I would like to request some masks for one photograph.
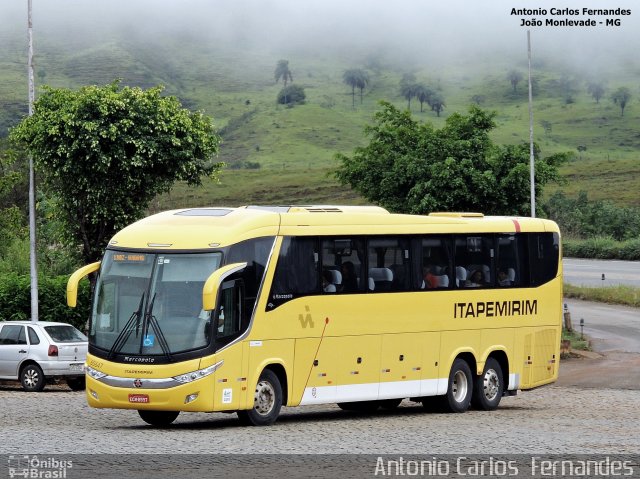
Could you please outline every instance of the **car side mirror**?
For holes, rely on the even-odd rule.
[[[67,305],[70,307],[76,307],[77,303],[78,283],[79,285],[80,280],[89,274],[95,272],[100,268],[101,262],[95,262],[80,268],[73,273],[70,277],[67,284]]]
[[[216,305],[216,300],[219,288],[225,278],[232,274],[243,270],[247,265],[246,261],[243,263],[235,263],[223,266],[212,273],[205,282],[202,293],[203,310],[208,311],[214,310]]]

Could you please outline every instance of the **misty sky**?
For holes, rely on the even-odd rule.
[[[526,28],[519,26],[519,19],[510,15],[511,8],[534,7],[568,7],[631,8],[632,15],[623,19],[622,27],[599,28],[548,27],[532,28],[535,49],[542,54],[553,52],[576,56],[588,48],[592,49],[591,58],[622,51],[634,56],[640,43],[640,8],[637,3],[626,0],[618,2],[588,0],[567,2],[542,0],[534,2],[495,0],[488,1],[466,0],[230,0],[113,0],[106,1],[74,0],[33,0],[36,42],[52,32],[69,35],[89,33],[98,36],[107,32],[127,28],[140,32],[152,39],[158,36],[174,35],[184,32],[209,40],[232,41],[250,48],[295,49],[310,43],[326,47],[353,48],[386,46],[391,49],[419,50],[428,55],[450,56],[486,51],[512,53],[526,48]],[[20,30],[26,26],[26,0],[0,0],[0,29],[5,30]]]

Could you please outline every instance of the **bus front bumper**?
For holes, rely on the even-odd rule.
[[[109,384],[103,380],[87,376],[86,385],[86,395],[89,406],[96,408],[107,408],[122,409],[209,412],[214,410],[213,398],[214,382],[212,375],[188,383],[180,384],[149,383],[149,379],[128,379],[127,383],[123,382],[117,385]]]

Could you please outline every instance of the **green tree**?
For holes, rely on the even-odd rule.
[[[604,86],[602,82],[589,82],[587,87],[587,91],[598,104],[600,100],[604,96],[605,90]]]
[[[289,81],[293,82],[292,74],[289,68],[289,61],[283,59],[278,61],[275,69],[274,76],[276,84],[281,78],[283,81],[285,89]]]
[[[523,76],[522,73],[516,70],[512,70],[508,73],[507,77],[513,89],[514,94],[515,93],[517,88],[518,83],[519,83],[523,80]]]
[[[355,90],[356,88],[360,89],[360,99],[362,105],[363,99],[363,91],[369,83],[369,75],[365,70],[357,68],[346,70],[343,74],[343,82],[352,87],[352,108],[355,108]]]
[[[431,100],[435,94],[433,90],[423,84],[417,84],[414,91],[416,99],[420,102],[420,112],[423,112],[423,105],[425,102],[430,105]]]
[[[407,109],[411,111],[411,99],[416,96],[416,91],[417,85],[415,75],[411,73],[405,73],[400,81],[400,92],[403,97],[407,100],[408,104]]]
[[[446,106],[444,98],[441,93],[435,92],[430,98],[429,104],[432,110],[435,111],[439,118],[440,114],[445,107]]]
[[[623,116],[625,108],[631,98],[631,93],[629,89],[625,87],[620,87],[613,93],[611,97],[613,102],[618,105],[621,109],[621,116]]]
[[[360,91],[360,95],[361,105],[363,102],[363,90],[369,85],[370,79],[368,73],[364,70],[360,70],[359,79],[358,77],[357,87]]]
[[[375,113],[373,125],[365,126],[365,133],[369,138],[368,145],[356,148],[351,156],[337,154],[336,158],[341,164],[335,173],[340,182],[349,185],[369,200],[396,212],[423,214],[433,211],[482,211],[488,214],[527,214],[530,203],[529,192],[529,146],[525,144],[504,146],[494,145],[489,136],[495,125],[494,114],[472,106],[467,115],[454,114],[447,118],[444,128],[436,129],[430,124],[422,124],[413,120],[409,111],[401,111],[389,103],[382,102],[382,110]],[[536,147],[536,196],[540,196],[543,186],[550,181],[559,181],[558,166],[570,157],[569,153],[557,154],[542,159]]]
[[[79,90],[45,88],[35,105],[34,115],[24,119],[9,133],[12,140],[25,145],[34,159],[46,192],[55,200],[57,215],[66,233],[65,238],[70,244],[80,246],[84,262],[93,261],[100,257],[107,242],[115,232],[143,215],[149,203],[156,195],[170,190],[175,181],[182,180],[191,185],[199,185],[204,175],[216,176],[223,164],[213,162],[212,157],[218,151],[219,139],[209,117],[183,109],[176,97],[161,95],[162,87],[147,89],[121,87],[117,81],[109,85],[84,87]]]

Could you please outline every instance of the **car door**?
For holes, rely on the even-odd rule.
[[[17,325],[5,324],[0,331],[0,377],[16,379],[18,376],[18,369],[19,365],[28,355],[29,351],[29,347],[27,343],[26,334],[24,325]]]

